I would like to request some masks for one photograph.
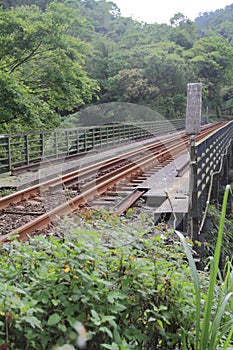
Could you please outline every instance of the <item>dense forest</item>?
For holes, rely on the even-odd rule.
[[[179,118],[185,116],[187,82],[203,82],[203,112],[219,118],[233,114],[233,4],[211,13],[204,13],[193,22],[181,13],[174,14],[169,24],[145,23],[122,17],[120,10],[114,2],[103,0],[0,0],[0,111],[0,129],[1,133],[51,128],[57,126],[69,116],[93,105],[114,102],[124,102],[142,105],[158,112],[165,118]],[[85,118],[80,120],[85,123]]]

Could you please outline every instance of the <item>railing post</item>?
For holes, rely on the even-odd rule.
[[[76,147],[76,152],[78,155],[79,151],[79,131],[80,130],[76,129],[76,143],[75,141]]]
[[[69,131],[67,130],[65,130],[65,138],[66,150],[66,154],[68,157],[69,153]]]
[[[12,164],[11,159],[11,147],[10,136],[7,136],[6,150],[6,154],[8,157],[7,156],[8,160],[8,171],[11,171]]]
[[[28,136],[27,133],[24,137],[24,141],[25,155],[25,160],[27,165],[29,165],[30,161],[29,153],[29,149]]]
[[[43,158],[44,154],[44,133],[42,133],[44,132],[40,133],[40,154],[41,160]]]
[[[58,156],[58,149],[57,145],[58,147],[57,142],[57,133],[55,130],[54,135],[54,155],[56,159]]]
[[[92,128],[92,149],[96,148],[95,147],[95,130],[96,129]]]
[[[83,132],[84,134],[84,152],[88,151],[87,150],[87,131],[85,128]]]
[[[109,140],[109,126],[107,126],[106,129],[106,142],[108,146]]]
[[[102,126],[100,126],[99,131],[100,144],[100,148],[102,148],[103,141],[102,138]]]

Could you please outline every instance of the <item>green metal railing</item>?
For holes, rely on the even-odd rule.
[[[124,142],[130,142],[136,140],[176,131],[185,127],[185,120],[173,120],[169,121],[160,121],[131,124],[115,124],[90,127],[82,127],[74,129],[57,129],[53,131],[30,132],[26,133],[4,135],[0,135],[0,172],[7,172],[17,168],[50,159],[60,159],[74,155],[84,153],[91,150],[115,145]]]

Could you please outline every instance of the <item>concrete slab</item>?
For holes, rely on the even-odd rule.
[[[170,198],[170,200],[166,199],[159,208],[156,209],[156,213],[170,213],[174,212],[175,213],[187,213],[188,211],[188,197],[181,198],[181,197],[179,198]]]
[[[157,219],[163,215],[161,214],[174,214],[173,220],[177,220],[178,216],[180,222],[184,216],[188,211],[189,193],[189,172],[187,169],[189,159],[188,155],[182,155],[174,161],[163,168],[153,175],[148,179],[141,184],[138,188],[148,190],[143,197],[147,206],[154,207],[155,209],[155,216]],[[181,172],[179,171],[180,167],[181,169],[186,170],[182,176],[178,176],[176,175]]]

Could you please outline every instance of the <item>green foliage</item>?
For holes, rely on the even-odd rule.
[[[176,13],[170,20],[171,25],[177,28],[175,29],[177,30],[173,30],[170,35],[170,39],[180,46],[186,48],[184,49],[188,49],[191,48],[196,38],[196,31],[195,24],[181,13]]]
[[[0,71],[0,107],[1,123],[9,122],[15,118],[20,117],[25,119],[30,118],[31,114],[30,107],[27,98],[28,94],[23,84],[20,85],[17,81],[13,81],[9,75]]]
[[[15,7],[8,10],[0,10],[0,23],[1,35],[0,44],[2,49],[0,57],[1,91],[1,124],[16,118],[22,124],[42,128],[45,123],[47,127],[57,123],[56,113],[63,114],[75,109],[92,99],[93,94],[98,90],[97,84],[88,77],[84,69],[84,54],[87,50],[87,45],[76,36],[72,36],[68,33],[74,23],[79,18],[79,26],[85,25],[85,21],[76,16],[77,12],[60,4],[53,3],[44,13],[36,6]]]
[[[33,0],[1,0],[0,15],[0,83],[1,87],[0,102],[1,106],[0,123],[0,131],[4,133],[25,130],[50,128],[59,125],[67,116],[80,110],[84,106],[98,101],[106,103],[117,101],[124,102],[131,102],[149,107],[162,114],[166,118],[179,118],[185,116],[187,83],[197,81],[203,82],[204,100],[204,110],[208,104],[210,114],[221,116],[223,112],[227,115],[232,114],[232,101],[230,93],[233,85],[232,64],[232,35],[233,31],[232,20],[232,5],[215,13],[203,14],[194,23],[181,13],[175,14],[171,19],[171,25],[141,23],[130,18],[121,17],[120,10],[114,2],[103,0],[73,0],[69,1]]]
[[[182,328],[192,333],[194,309],[193,304],[193,288],[190,279],[190,274],[179,247],[163,246],[167,239],[159,236],[159,231],[147,234],[144,226],[147,219],[142,217],[135,227],[126,219],[112,218],[105,212],[95,213],[84,213],[72,221],[68,219],[61,223],[60,231],[61,239],[36,237],[24,244],[13,241],[1,248],[0,307],[0,344],[8,344],[9,349],[51,349],[54,345],[75,344],[77,336],[73,328],[76,321],[82,322],[88,332],[88,349],[150,349],[154,348],[167,349],[181,349]]]
[[[209,105],[210,109],[220,116],[221,98],[221,88],[225,85],[229,86],[233,82],[232,78],[232,65],[233,47],[225,40],[218,36],[212,36],[203,38],[195,42],[194,46],[186,54],[190,59],[190,64],[192,65],[195,75],[199,81],[203,82],[207,93],[204,100],[205,104]]]
[[[17,0],[1,0],[0,4],[5,8],[17,7],[21,6],[34,4],[41,8],[41,9],[45,10],[47,5],[51,3],[53,0]]]
[[[202,14],[195,20],[196,25],[199,35],[205,36],[210,34],[213,33],[220,35],[225,39],[232,43],[233,25],[232,27],[233,17],[233,4],[232,4],[228,6],[227,6],[223,9],[224,8],[214,11],[216,12],[206,12]]]
[[[165,233],[163,228],[153,226],[153,221],[144,214],[139,215],[134,211],[130,211],[126,218],[113,217],[106,211],[84,211],[73,218],[64,218],[57,228],[56,237],[33,237],[26,243],[20,243],[14,240],[8,244],[4,244],[1,249],[0,306],[0,346],[4,344],[10,349],[62,349],[77,347],[77,338],[80,345],[81,333],[89,349],[168,349],[175,350],[193,349],[198,350],[217,349],[218,344],[225,350],[231,345],[232,329],[232,297],[233,277],[231,264],[227,262],[224,280],[220,279],[216,281],[226,205],[226,199],[224,199],[222,219],[220,224],[218,241],[214,258],[211,263],[210,275],[197,272],[193,258],[185,240],[180,234],[190,265],[189,269],[183,253],[172,232]],[[191,280],[191,271],[194,279],[194,285]],[[196,299],[196,306],[193,299],[194,294]]]
[[[183,244],[190,266],[193,276],[195,289],[196,305],[196,321],[195,350],[215,350],[220,348],[226,350],[228,347],[233,345],[232,339],[233,329],[233,272],[233,268],[231,263],[226,264],[226,274],[225,279],[220,281],[222,283],[218,283],[217,278],[219,266],[224,227],[228,197],[230,193],[232,194],[231,186],[227,185],[224,196],[217,240],[214,256],[210,258],[210,271],[208,292],[205,299],[204,305],[203,318],[201,315],[202,300],[201,299],[201,287],[197,271],[194,260],[183,235],[178,232],[178,234]],[[183,345],[186,350],[189,343],[184,336],[183,341]],[[219,291],[217,297],[214,289],[219,288]]]
[[[143,69],[125,69],[120,71],[113,77],[108,79],[108,84],[109,88],[107,93],[111,100],[119,101],[123,101],[133,103],[140,103],[146,99],[150,99],[157,94],[159,89],[154,86],[150,84],[147,78],[143,76]]]
[[[206,247],[207,255],[210,256],[214,255],[215,248],[217,240],[218,234],[218,230],[221,214],[221,212],[214,205],[209,207],[208,215],[209,217],[210,223],[210,227],[207,232],[205,232]],[[222,248],[221,246],[222,258],[225,260],[226,257],[232,258],[233,256],[232,245],[233,247],[233,237],[232,233],[233,229],[232,221],[233,217],[232,213],[226,216],[224,223],[224,231],[222,239]]]
[[[16,188],[15,190],[11,189],[3,189],[1,190],[0,191],[0,197],[3,197],[11,194],[15,192]]]
[[[223,105],[222,109],[223,109],[225,114],[228,115],[232,115],[233,113],[233,85],[231,86],[225,86],[225,87],[221,89],[221,96]]]

